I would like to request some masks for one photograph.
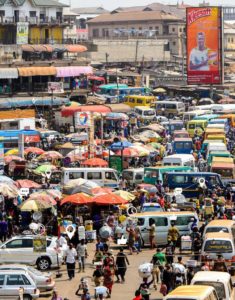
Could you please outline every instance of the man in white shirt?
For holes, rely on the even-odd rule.
[[[74,244],[70,243],[68,248],[65,254],[66,255],[66,259],[67,271],[69,279],[70,281],[74,276],[75,278],[75,265],[77,254],[77,252],[73,246],[73,245]]]
[[[195,71],[199,70],[202,71],[208,71],[210,70],[208,62],[209,58],[208,57],[208,53],[209,49],[205,47],[205,35],[203,32],[199,32],[197,35],[197,47],[192,49],[190,55],[190,64],[189,66],[190,70]]]

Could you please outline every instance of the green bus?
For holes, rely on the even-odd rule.
[[[163,177],[164,173],[175,172],[191,172],[192,170],[192,168],[188,166],[157,166],[155,167],[148,167],[144,168],[144,183],[152,184],[155,185],[158,179],[159,180],[163,182]]]

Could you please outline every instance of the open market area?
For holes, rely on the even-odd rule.
[[[235,72],[235,7],[212,6],[204,1],[194,6],[181,2],[168,4],[154,3],[142,6],[120,7],[110,10],[98,7],[77,7],[53,0],[0,0],[0,224],[0,300],[77,300],[103,300],[109,298],[116,300],[235,300]]]

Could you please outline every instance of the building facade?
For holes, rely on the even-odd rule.
[[[65,5],[53,0],[0,0],[0,43],[5,45],[18,44],[28,44],[26,43],[35,44],[62,43],[63,37],[63,30],[65,25],[63,21],[63,8]]]
[[[159,39],[168,40],[168,44],[169,50],[172,55],[180,55],[182,52],[182,37],[185,33],[185,21],[177,16],[161,11],[132,11],[128,12],[117,12],[101,15],[87,22],[88,24],[88,35],[90,39],[110,39],[114,40],[125,39]]]

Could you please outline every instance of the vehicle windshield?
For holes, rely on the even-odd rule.
[[[220,227],[210,227],[206,229],[206,233],[217,232],[223,232],[228,233],[229,232],[228,229],[229,228],[223,227],[224,228]]]
[[[212,172],[215,172],[219,174],[223,177],[229,177],[229,178],[233,176],[233,168],[229,169],[224,169],[212,168]]]
[[[133,172],[125,171],[122,173],[123,178],[127,180],[133,180]]]
[[[160,207],[152,206],[144,206],[142,210],[142,212],[151,212],[162,211],[164,210]]]
[[[155,114],[155,111],[151,110],[147,110],[149,111],[144,111],[144,115],[147,116],[151,116]]]
[[[232,245],[231,241],[223,240],[207,240],[205,244],[204,251],[208,252],[225,253],[232,253]]]
[[[193,285],[200,285],[211,286],[215,288],[217,294],[219,299],[222,300],[222,299],[226,299],[225,288],[224,289],[224,284],[220,282],[206,281],[198,281],[193,283],[195,284]]]

